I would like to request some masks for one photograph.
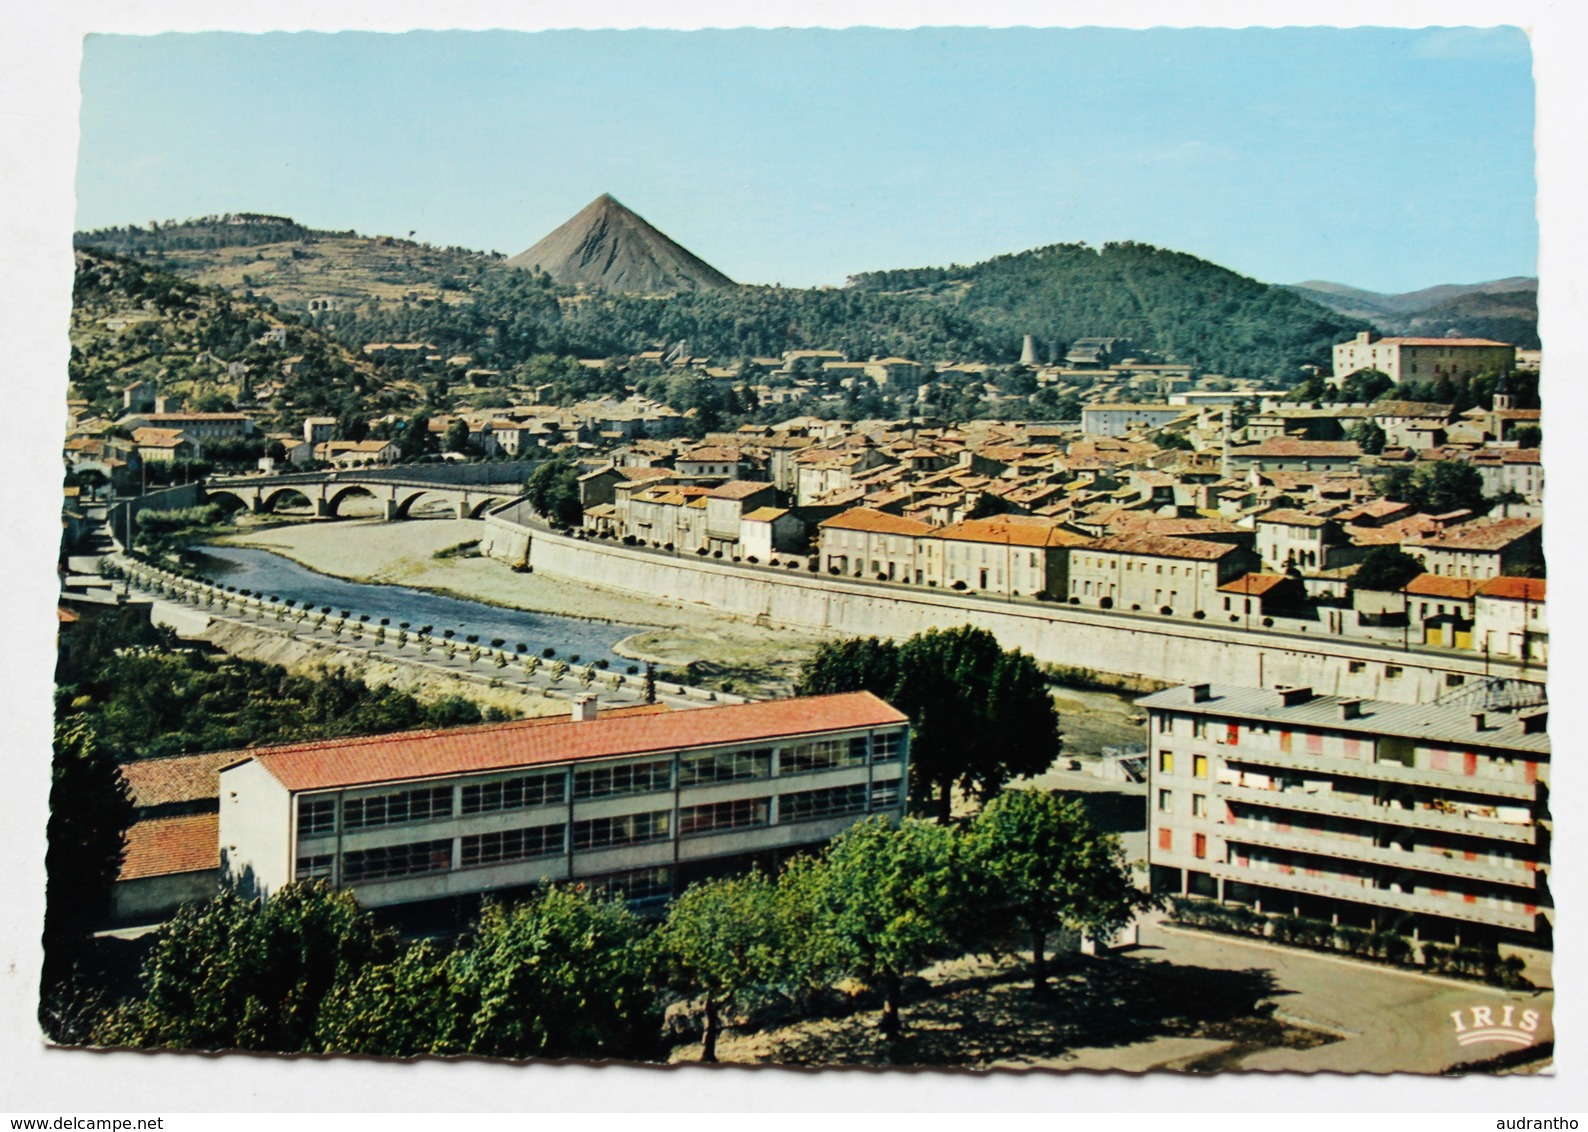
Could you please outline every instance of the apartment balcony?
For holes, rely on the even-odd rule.
[[[1299,789],[1269,790],[1223,785],[1219,795],[1228,801],[1293,811],[1318,814],[1530,845],[1536,843],[1536,826],[1530,823],[1518,823],[1429,809],[1409,809],[1344,798],[1326,791],[1308,792]]]
[[[1540,784],[1461,775],[1443,771],[1406,767],[1394,762],[1376,762],[1365,759],[1349,759],[1263,750],[1244,747],[1224,747],[1220,753],[1226,762],[1332,774],[1382,782],[1428,787],[1532,802],[1538,797]]]
[[[1529,913],[1518,907],[1496,907],[1479,901],[1469,902],[1458,895],[1438,897],[1292,873],[1288,875],[1275,870],[1247,868],[1213,861],[1206,870],[1212,876],[1240,883],[1385,908],[1408,913],[1431,915],[1525,932],[1537,931],[1538,912]]]
[[[1434,852],[1387,848],[1317,833],[1287,833],[1243,824],[1222,826],[1220,832],[1226,842],[1257,846],[1446,876],[1477,880],[1536,890],[1540,871],[1527,868],[1520,862],[1504,865],[1447,856]]]

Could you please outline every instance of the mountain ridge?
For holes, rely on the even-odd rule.
[[[1364,321],[1381,333],[1396,335],[1489,337],[1513,343],[1523,348],[1538,348],[1537,325],[1537,278],[1515,276],[1474,284],[1440,284],[1410,292],[1386,294],[1327,281],[1314,280],[1286,285],[1285,289],[1352,319]]]
[[[506,260],[509,265],[546,273],[557,283],[587,286],[614,293],[654,294],[704,290],[735,285],[730,278],[662,232],[608,193],[604,193],[526,250]]]

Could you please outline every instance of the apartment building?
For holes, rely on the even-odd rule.
[[[1484,579],[1497,578],[1508,570],[1542,565],[1542,520],[1521,518],[1500,518],[1465,523],[1406,540],[1401,544],[1404,551],[1421,559],[1427,572],[1447,577]]]
[[[243,892],[266,896],[294,879],[327,879],[370,907],[415,906],[495,893],[516,894],[546,881],[581,881],[641,902],[665,899],[693,879],[774,861],[821,844],[867,814],[903,815],[908,757],[908,718],[867,692],[688,710],[598,714],[592,697],[582,697],[566,721],[526,720],[468,728],[322,741],[246,752],[220,773],[220,863],[224,882]]]
[[[936,530],[926,523],[863,507],[854,507],[819,523],[820,566],[830,574],[846,577],[925,583],[926,566],[918,551],[918,543]]]
[[[1353,340],[1333,346],[1333,373],[1340,378],[1369,368],[1383,372],[1396,382],[1434,381],[1441,377],[1468,378],[1487,373],[1510,373],[1515,367],[1516,349],[1514,345],[1478,338],[1381,337],[1374,332],[1359,332]]]
[[[1068,593],[1068,563],[1072,547],[1091,545],[1091,539],[1065,529],[1057,521],[1031,516],[1007,515],[990,518],[973,519],[942,528],[921,541],[927,578],[946,588],[1004,596],[1045,593],[1057,597]]]
[[[1548,663],[1548,627],[1546,603],[1546,581],[1542,579],[1511,577],[1499,577],[1483,582],[1478,589],[1474,601],[1474,646],[1493,656],[1511,657],[1527,662]]]
[[[1362,927],[1393,928],[1437,940],[1547,942],[1554,913],[1548,885],[1550,828],[1547,800],[1550,754],[1543,706],[1506,711],[1486,710],[1481,696],[1462,704],[1406,704],[1316,695],[1305,687],[1255,688],[1205,684],[1172,688],[1137,701],[1149,712],[1149,863],[1155,889],[1253,905],[1260,911],[1307,915]]]
[[[1221,608],[1219,587],[1261,566],[1256,555],[1240,546],[1201,539],[1142,534],[1111,535],[1070,552],[1068,567],[1068,599],[1071,604],[1118,610],[1202,618]]]

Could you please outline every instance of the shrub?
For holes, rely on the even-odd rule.
[[[595,663],[596,667],[602,670],[606,670],[610,667],[610,663],[608,659],[604,658],[599,658]]]
[[[1202,610],[1196,610],[1193,614],[1194,619],[1203,620],[1206,618],[1206,613]]]
[[[631,664],[626,667],[626,673],[629,675],[637,675],[639,671],[638,665]]]
[[[967,588],[966,583],[962,580],[958,580],[953,583],[952,584],[951,588],[957,591],[964,592]]]
[[[1166,616],[1170,616],[1174,613],[1172,607],[1166,606],[1160,607],[1159,614]]]
[[[549,659],[555,656],[556,650],[551,647],[547,647],[542,650],[542,656]]]

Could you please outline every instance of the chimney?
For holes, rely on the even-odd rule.
[[[1190,686],[1192,703],[1201,703],[1209,701],[1212,697],[1211,690],[1211,685],[1204,683]]]
[[[573,721],[582,722],[594,721],[598,714],[598,699],[595,693],[582,693],[573,699],[572,715]]]
[[[1307,703],[1314,697],[1311,687],[1281,685],[1276,688],[1282,706],[1289,707]]]
[[[1481,732],[1487,730],[1486,712],[1478,711],[1472,713],[1472,717],[1475,731]]]
[[[1363,701],[1359,699],[1344,699],[1339,704],[1342,720],[1353,720],[1361,718]]]

